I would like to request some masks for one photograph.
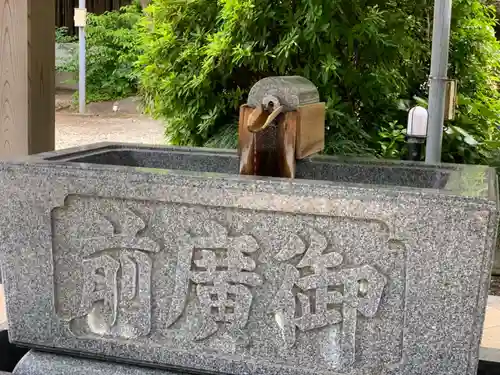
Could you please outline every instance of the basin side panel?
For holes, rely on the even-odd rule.
[[[17,343],[93,356],[119,358],[143,364],[233,374],[335,374],[472,375],[477,362],[477,348],[492,249],[493,206],[477,201],[427,193],[402,193],[385,189],[336,187],[328,184],[165,174],[121,172],[74,168],[17,166],[2,170],[0,178],[6,189],[1,194],[2,257],[11,340]]]

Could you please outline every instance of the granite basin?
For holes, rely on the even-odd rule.
[[[237,175],[238,157],[234,151],[116,144],[100,144],[0,162],[0,225],[1,231],[0,251],[11,342],[33,348],[112,360],[196,374],[321,375],[472,375],[477,373],[479,347],[496,236],[498,190],[495,170],[481,166],[447,165],[431,166],[402,162],[335,158],[319,156],[298,162],[296,180]]]
[[[109,166],[142,168],[142,170],[155,169],[178,170],[207,173],[238,174],[239,158],[235,151],[214,149],[174,147],[143,146],[122,144],[110,144],[105,143],[84,147],[75,148],[60,152],[40,154],[39,158],[47,161],[69,163],[78,163]],[[298,162],[296,179],[302,179],[348,183],[382,185],[392,185],[404,187],[439,189],[443,190],[456,189],[457,180],[450,180],[450,176],[457,178],[460,173],[453,173],[457,167],[452,165],[428,166],[424,164],[398,161],[383,161],[376,159],[363,159],[341,158],[326,156],[315,156]]]

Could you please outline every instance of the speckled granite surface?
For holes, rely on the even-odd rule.
[[[182,373],[175,373],[159,370],[128,365],[89,359],[76,358],[65,355],[46,353],[32,350],[22,358],[12,373],[14,375],[110,375],[179,375]],[[0,375],[4,374],[0,372]]]
[[[233,152],[118,146],[103,146],[97,151],[86,147],[71,155],[51,154],[0,164],[0,201],[1,251],[11,340],[31,346],[130,361],[197,372],[219,372],[231,374],[329,375],[338,374],[361,375],[471,375],[475,374],[497,223],[497,190],[495,173],[486,167],[450,166],[433,167],[396,163],[315,158],[301,163],[296,181],[220,174],[231,169],[236,158]],[[96,165],[98,160],[114,165]]]

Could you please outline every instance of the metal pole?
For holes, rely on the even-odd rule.
[[[434,15],[432,45],[429,99],[429,120],[425,163],[434,164],[441,162],[441,157],[445,102],[447,78],[447,70],[449,49],[450,29],[452,6],[452,0],[435,0],[434,5]]]
[[[80,25],[79,30],[79,112],[83,114],[86,109],[86,44],[85,27]],[[86,9],[86,0],[79,0],[79,9]]]

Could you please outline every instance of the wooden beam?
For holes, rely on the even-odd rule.
[[[53,150],[55,141],[55,29],[55,0],[0,0],[0,157],[21,156],[40,152]]]
[[[29,106],[29,153],[31,154],[55,150],[55,145],[55,0],[23,0],[28,2],[28,72],[29,92],[28,96]]]
[[[0,44],[1,48],[0,53],[0,157],[15,155],[26,155],[28,151],[28,79],[27,73],[28,64],[27,41],[28,37],[27,18],[27,0],[0,0]]]

